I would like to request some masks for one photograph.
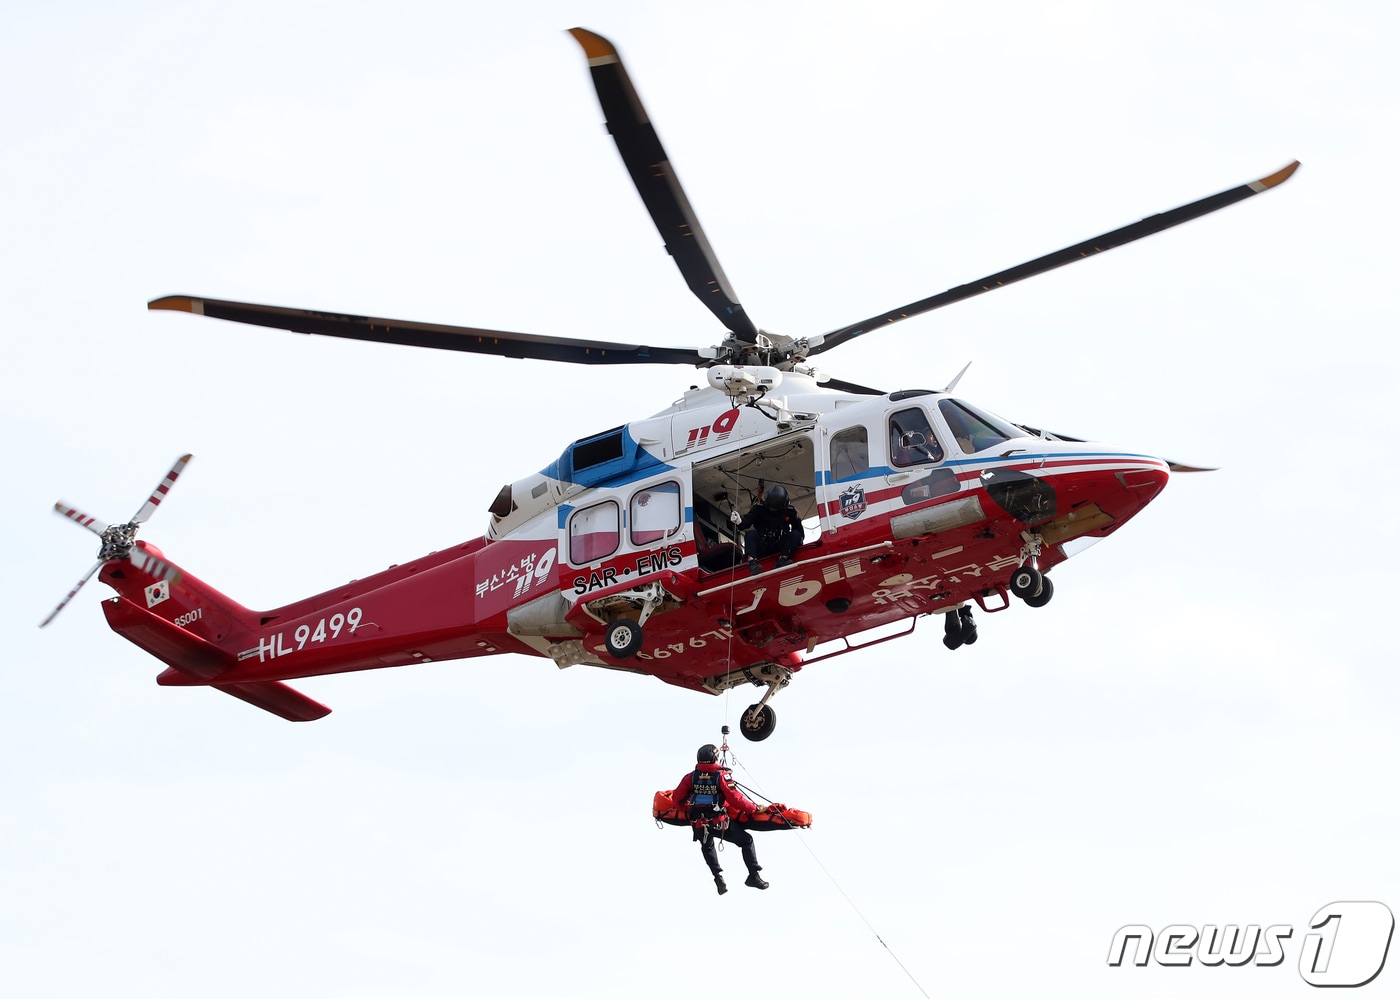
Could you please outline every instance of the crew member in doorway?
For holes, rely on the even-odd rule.
[[[748,874],[745,886],[766,890],[770,884],[762,878],[751,833],[733,820],[740,816],[767,811],[767,806],[758,806],[735,786],[729,771],[718,762],[718,751],[716,745],[708,744],[698,749],[696,769],[684,776],[672,795],[672,801],[687,803],[695,840],[701,843],[702,857],[713,875],[717,891],[722,895],[727,889],[716,851],[716,840],[721,839],[739,846]]]
[[[759,559],[777,553],[776,567],[781,567],[792,563],[795,554],[803,541],[804,533],[801,521],[795,509],[789,502],[786,489],[780,485],[773,485],[766,493],[761,503],[753,505],[747,514],[741,517],[737,510],[731,513],[731,521],[741,531],[754,528],[745,540],[751,574],[758,574],[761,570]]]

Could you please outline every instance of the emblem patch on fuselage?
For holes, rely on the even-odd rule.
[[[853,520],[859,518],[867,509],[866,495],[863,486],[853,485],[845,490],[839,495],[840,511],[842,516]]]

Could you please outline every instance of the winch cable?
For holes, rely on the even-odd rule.
[[[884,940],[827,868],[820,860],[807,842],[806,837],[799,836],[799,840],[817,865],[823,872],[880,944],[919,991],[927,999],[932,998]],[[741,783],[735,781],[736,786],[747,793],[761,799],[769,805],[773,803],[772,799]],[[752,774],[732,752],[728,753],[735,764],[757,783]],[[791,824],[780,811],[778,814],[791,830],[801,833],[802,829]]]
[[[726,678],[733,670],[732,650],[736,625],[734,609],[735,603],[735,587],[734,582],[737,569],[737,565],[730,567],[730,584],[728,594],[728,612],[725,629],[726,637]],[[723,716],[723,731],[727,736],[730,717],[730,694],[733,684],[728,684],[725,689]],[[730,501],[731,515],[738,510],[739,487],[736,479],[734,499]],[[742,553],[742,539],[735,529],[735,541]]]
[[[930,999],[927,992],[884,940],[808,844],[805,837],[799,836],[799,840],[817,865],[823,872],[880,944],[925,998]],[[722,731],[721,762],[724,766],[729,759],[756,783],[756,779],[732,751],[728,743],[731,683],[725,690]],[[728,673],[733,671],[732,650],[735,626],[734,613],[735,588],[732,584],[729,589],[729,605],[726,631],[727,635],[726,664]],[[736,781],[739,788],[771,805],[772,799]],[[778,816],[793,830],[800,833],[804,830],[793,826],[780,811]],[[731,511],[737,510],[737,498],[738,488],[736,484],[736,499],[731,501]],[[737,566],[730,569],[732,583]],[[721,851],[725,842],[721,839],[717,845]],[[741,539],[736,537],[736,543],[741,543]]]

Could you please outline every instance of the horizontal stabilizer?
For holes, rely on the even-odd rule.
[[[222,691],[290,721],[313,721],[328,715],[331,709],[284,684],[276,681],[263,681],[220,685],[213,685],[214,689]]]
[[[102,606],[112,629],[172,668],[156,678],[158,683],[171,686],[204,685],[236,665],[235,656],[141,607],[135,602],[118,597],[103,602]],[[330,709],[280,682],[272,681],[249,682],[208,685],[290,721],[309,721],[321,718],[330,713]]]

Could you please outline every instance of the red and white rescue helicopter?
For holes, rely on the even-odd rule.
[[[544,469],[504,486],[494,500],[487,535],[270,611],[250,611],[176,565],[135,534],[177,479],[189,457],[184,455],[130,522],[111,526],[61,503],[55,509],[103,538],[97,563],[43,624],[48,623],[94,573],[118,593],[102,605],[111,628],[167,664],[159,684],[212,686],[295,722],[320,718],[330,711],[282,681],[331,673],[513,653],[548,657],[560,667],[590,665],[647,674],[679,687],[716,694],[742,684],[767,688],[738,727],[750,739],[767,738],[776,721],[769,699],[801,671],[829,658],[910,633],[926,614],[944,615],[945,644],[952,648],[977,640],[971,607],[1000,612],[1018,598],[1033,608],[1048,603],[1054,588],[1046,573],[1077,550],[1069,543],[1109,536],[1144,508],[1181,466],[1132,450],[1049,433],[993,416],[947,389],[886,392],[824,377],[809,359],[887,325],[1131,242],[1261,193],[1289,178],[1297,165],[911,304],[816,335],[797,339],[765,332],[749,319],[717,261],[613,45],[593,32],[572,29],[588,59],[597,96],[626,167],[686,282],[728,331],[716,347],[692,348],[604,342],[363,317],[190,297],[157,298],[149,307],[329,336],[579,364],[684,364],[707,369],[707,381],[654,416],[580,438]],[[767,557],[753,571],[731,518],[776,485],[784,486],[807,531],[793,561]]]

